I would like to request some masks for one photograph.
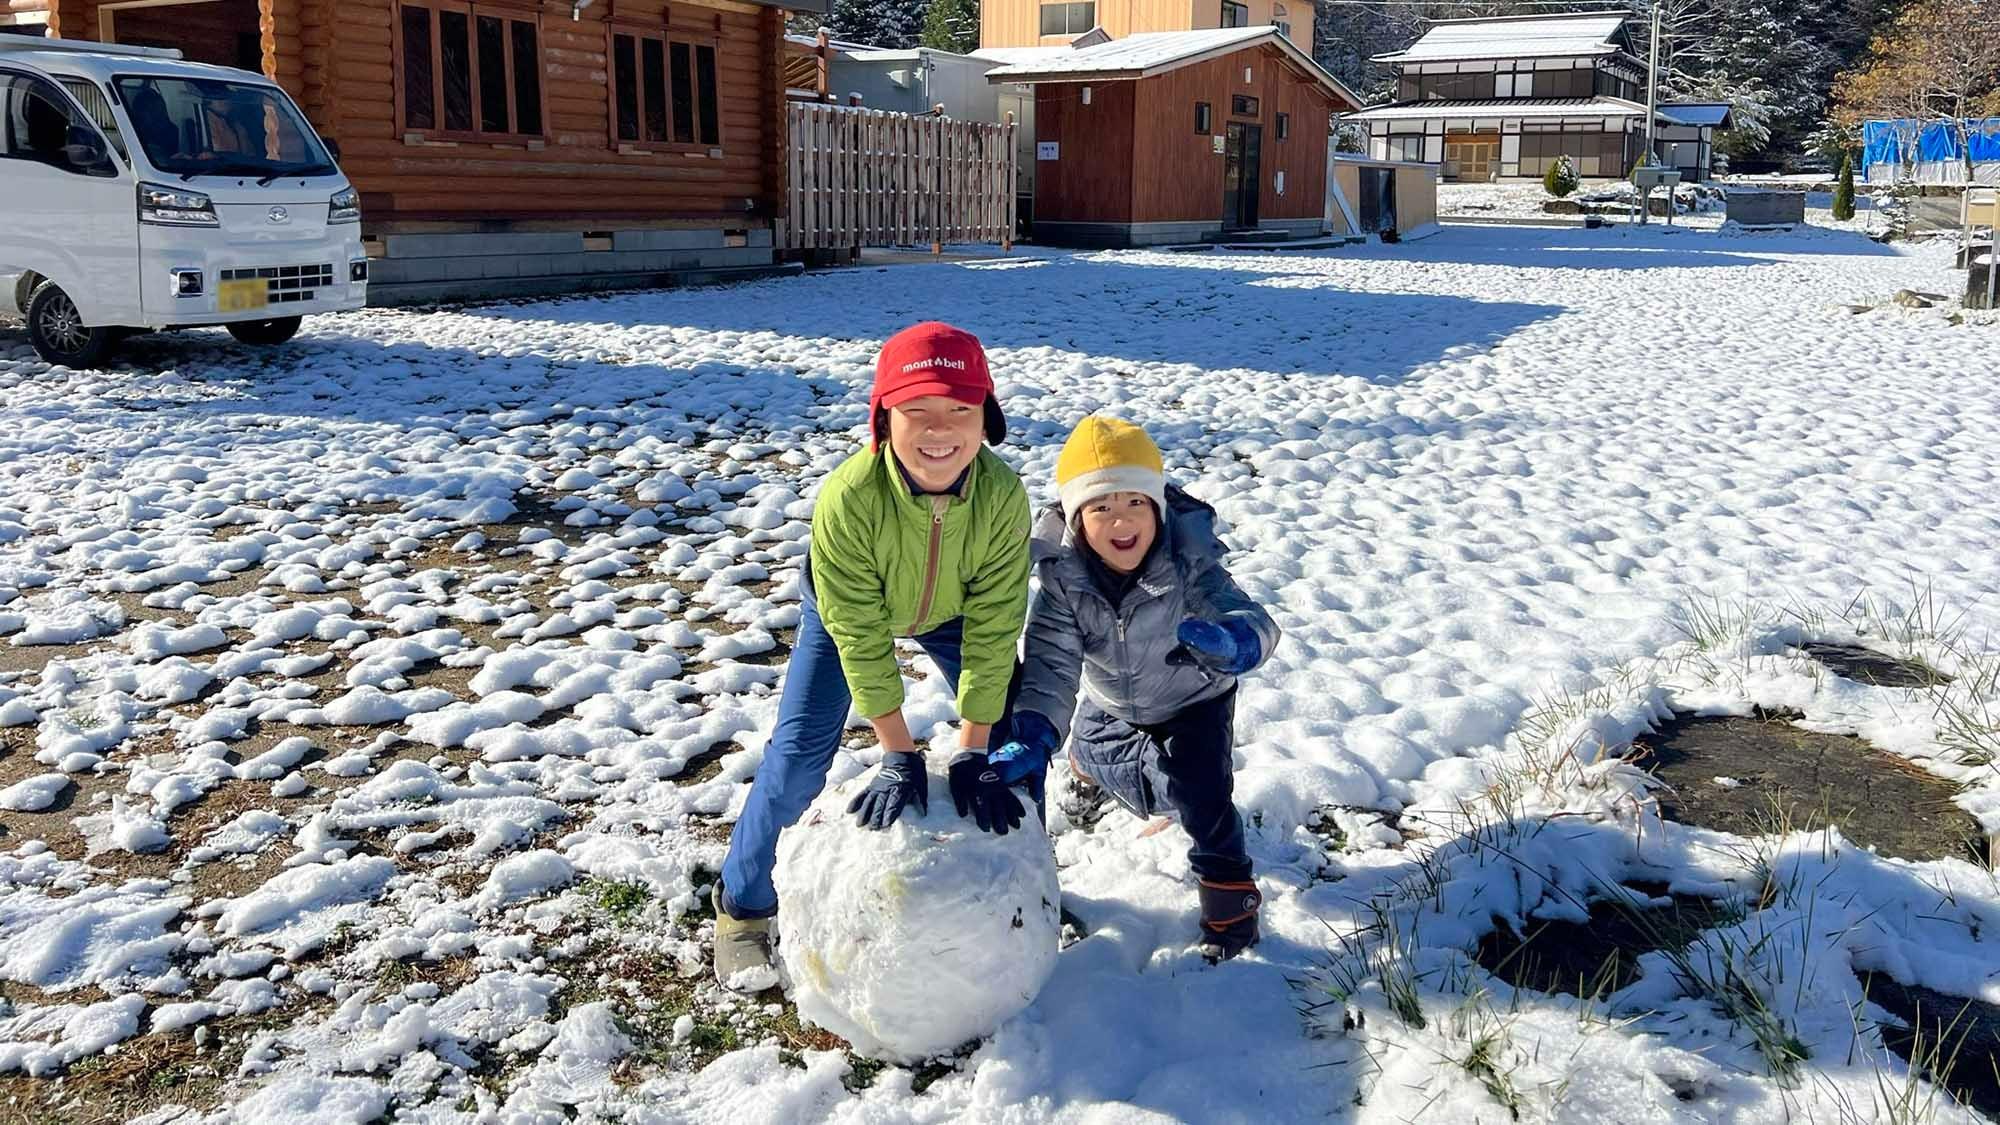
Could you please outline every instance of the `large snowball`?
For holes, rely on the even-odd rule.
[[[886,832],[858,828],[846,805],[875,775],[871,771],[824,794],[780,840],[775,879],[780,902],[778,946],[801,1017],[846,1039],[862,1054],[914,1063],[989,1034],[1032,1001],[1053,971],[1060,935],[1059,885],[1050,843],[1029,802],[1022,826],[1001,838],[956,815],[944,776],[931,775],[929,813],[919,818],[911,808]]]

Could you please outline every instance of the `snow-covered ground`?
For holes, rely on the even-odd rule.
[[[1882,248],[1855,234],[1452,227],[1422,243],[1331,252],[1059,255],[835,272],[744,287],[318,320],[284,352],[238,353],[217,333],[134,341],[117,370],[52,371],[0,334],[0,1068],[11,1110],[41,1121],[463,1121],[1505,1121],[1891,1120],[1895,1100],[1931,1092],[1883,1047],[1852,969],[2000,1002],[2000,887],[1973,863],[1881,859],[1829,835],[1742,841],[1653,819],[1632,768],[1597,756],[1673,708],[1793,707],[1818,728],[1855,731],[1968,788],[1961,804],[2000,829],[2000,771],[1955,748],[1940,715],[1990,713],[1979,639],[2000,624],[1997,330],[1892,307],[1850,315],[1900,289],[1951,291],[1948,248]],[[1214,969],[1183,951],[1197,918],[1182,836],[1112,812],[1088,831],[1051,812],[1065,908],[1083,927],[1036,1002],[982,1043],[927,1068],[859,1064],[770,995],[734,1002],[705,980],[706,893],[774,711],[814,481],[855,447],[878,342],[924,317],[959,322],[985,338],[1014,428],[1005,452],[1043,500],[1067,428],[1094,409],[1141,421],[1166,449],[1171,472],[1225,517],[1237,578],[1275,611],[1286,641],[1240,694],[1237,789],[1268,904],[1262,946]],[[1731,900],[1742,919],[1601,1003],[1515,990],[1468,959],[1493,927],[1568,915],[1632,882]],[[1818,637],[1910,652],[1957,676],[1949,702],[1818,675],[1789,646]],[[915,660],[912,728],[942,731],[950,701]],[[830,781],[858,776],[875,754],[858,740]]]

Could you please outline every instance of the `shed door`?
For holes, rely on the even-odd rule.
[[[1395,171],[1391,169],[1364,167],[1359,170],[1360,189],[1359,220],[1362,234],[1379,234],[1397,229],[1394,207],[1395,193]]]
[[[1259,200],[1261,129],[1259,125],[1230,122],[1226,126],[1223,222],[1227,229],[1252,229],[1257,227],[1259,219]]]

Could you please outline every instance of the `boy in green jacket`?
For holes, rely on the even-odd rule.
[[[766,987],[771,964],[770,921],[778,909],[772,875],[778,837],[822,791],[851,706],[870,721],[884,754],[874,781],[848,807],[865,827],[885,830],[909,804],[928,811],[928,775],[902,712],[903,688],[893,646],[897,636],[915,638],[954,687],[961,724],[947,778],[956,807],[985,830],[1003,834],[1020,823],[1024,806],[988,765],[987,748],[1005,741],[1016,648],[1027,613],[1030,513],[1025,489],[1014,472],[983,443],[1003,440],[1005,425],[980,341],[963,330],[931,321],[892,336],[880,352],[870,403],[871,444],[831,472],[815,501],[811,544],[802,583],[802,614],[783,687],[778,718],[745,806],[735,825],[716,894],[715,971],[721,983]]]

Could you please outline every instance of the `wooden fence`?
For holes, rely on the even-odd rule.
[[[844,249],[869,245],[940,245],[961,242],[999,243],[1011,249],[1016,215],[1015,124],[991,124],[859,108],[794,102],[788,106],[788,201],[784,245],[793,249]]]

